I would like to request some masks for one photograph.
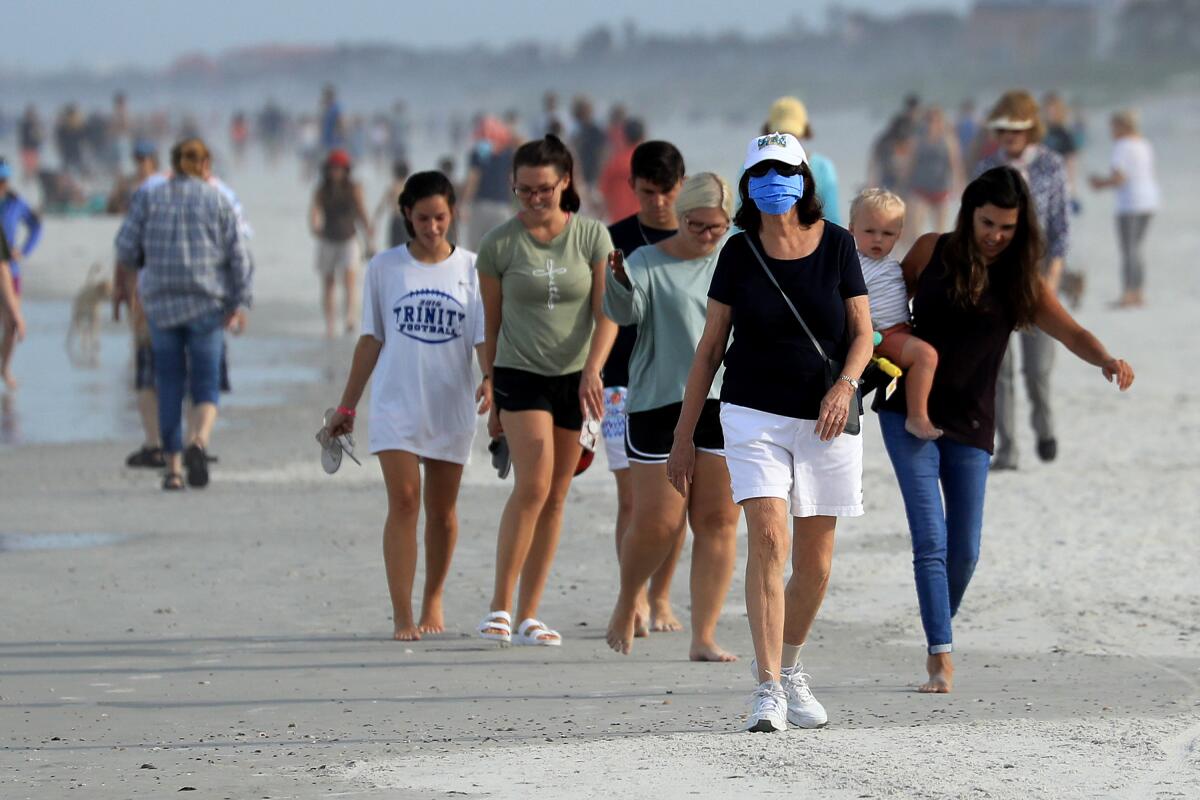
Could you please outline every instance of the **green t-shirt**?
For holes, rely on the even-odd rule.
[[[476,267],[480,274],[499,279],[502,293],[502,320],[494,366],[513,368],[548,376],[566,375],[582,370],[586,361],[594,324],[590,301],[592,285],[592,264],[604,261],[613,248],[607,228],[596,220],[572,214],[564,230],[547,245],[532,237],[519,219],[514,218],[490,231],[483,239],[476,260]]]
[[[709,285],[716,267],[721,245],[706,257],[690,260],[677,259],[663,251],[660,245],[646,245],[635,250],[626,261],[626,271],[631,287],[627,288],[609,274],[605,285],[604,312],[619,325],[637,325],[637,337],[630,361],[626,411],[630,413],[646,411],[681,402],[696,349],[705,326]],[[708,395],[712,400],[720,396],[724,369],[722,365],[717,371]]]

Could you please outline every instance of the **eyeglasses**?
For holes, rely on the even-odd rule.
[[[689,232],[697,237],[708,233],[718,237],[723,235],[729,230],[730,226],[729,222],[716,224],[705,224],[701,222],[689,220],[685,216],[685,223]]]
[[[791,177],[800,173],[801,169],[801,165],[791,165],[781,162],[773,160],[765,160],[755,164],[745,171],[751,176],[758,178],[764,177],[767,173],[773,169],[781,177]]]
[[[539,186],[537,187],[532,187],[521,185],[515,185],[512,192],[519,198],[523,200],[537,198],[550,197],[557,188],[557,184]]]

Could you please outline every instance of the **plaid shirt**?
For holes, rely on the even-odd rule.
[[[1069,220],[1067,180],[1065,166],[1061,156],[1040,144],[1030,144],[1019,158],[1012,160],[1001,150],[982,160],[976,168],[975,177],[992,168],[1000,166],[1010,166],[1019,171],[1026,180],[1033,200],[1034,208],[1045,242],[1047,260],[1066,257],[1068,249],[1070,224]]]
[[[141,269],[137,290],[148,320],[157,327],[174,327],[217,311],[228,313],[251,304],[252,266],[234,209],[221,192],[199,179],[177,176],[137,191],[116,238],[117,261],[125,267]]]

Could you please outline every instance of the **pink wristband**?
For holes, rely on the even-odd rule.
[[[353,409],[339,406],[336,409],[337,412],[346,416],[352,418],[356,417],[356,411]]]

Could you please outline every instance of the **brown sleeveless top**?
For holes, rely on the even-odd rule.
[[[332,242],[343,242],[353,238],[356,233],[356,219],[357,209],[355,201],[354,184],[349,181],[339,184],[325,183],[318,192],[318,203],[322,213],[323,224],[321,238]]]

